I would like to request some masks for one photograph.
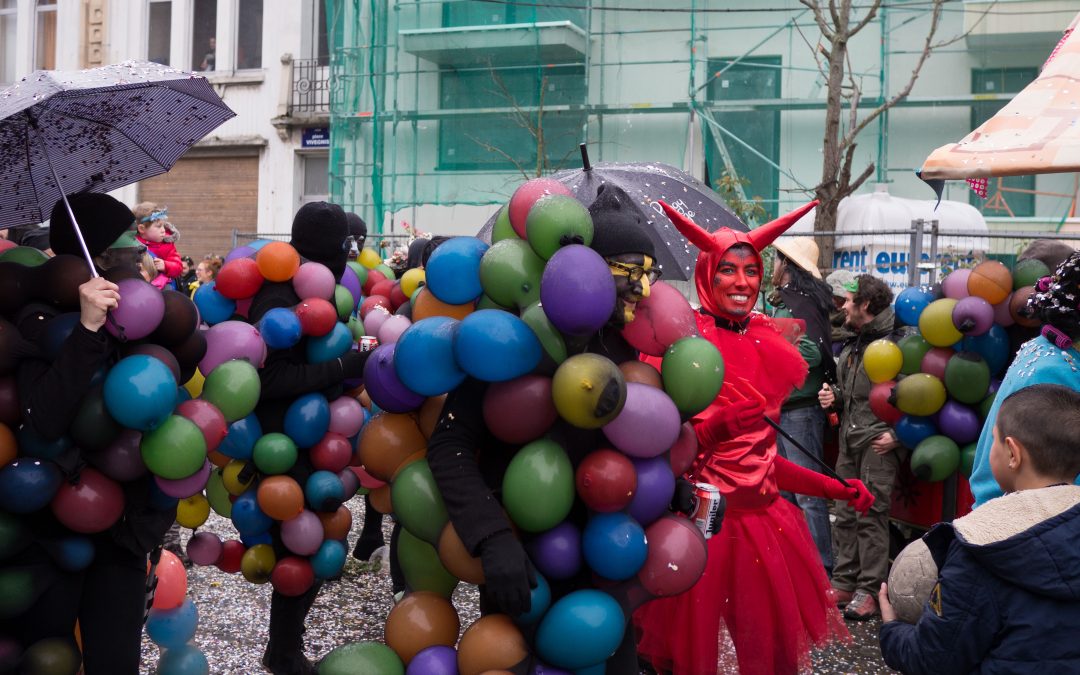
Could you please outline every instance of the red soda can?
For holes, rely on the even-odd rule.
[[[694,496],[694,509],[691,517],[695,524],[702,532],[706,540],[714,534],[713,527],[714,518],[717,514],[722,497],[717,487],[707,483],[695,483]]]
[[[358,342],[358,350],[361,352],[369,352],[374,350],[380,344],[375,336],[362,336]]]

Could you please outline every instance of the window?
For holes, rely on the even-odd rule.
[[[14,83],[15,77],[16,18],[17,7],[16,6],[17,0],[0,0],[0,84]]]
[[[302,155],[303,171],[303,186],[302,203],[317,201],[326,201],[329,197],[329,188],[328,153]]]
[[[779,181],[778,169],[730,138],[705,124],[707,183],[714,187],[725,171],[725,163],[717,141],[723,141],[732,164],[738,176],[749,181],[744,187],[747,198],[760,197],[769,218],[776,218]],[[754,57],[742,59],[708,83],[707,94],[709,100],[767,99],[781,97],[781,59],[777,57]],[[779,164],[780,111],[754,111],[749,112],[719,112],[714,115],[716,122],[739,137],[744,142],[775,163]],[[709,74],[720,72],[732,62],[728,59],[716,59],[709,62]]]
[[[321,0],[316,0],[317,8],[317,22],[313,30],[317,36],[316,40],[317,48],[316,56],[319,66],[330,66],[330,52],[328,36],[326,10],[325,3]],[[339,39],[338,44],[342,43]]]
[[[194,0],[194,5],[192,33],[192,71],[215,71],[216,57],[216,26],[217,0]]]
[[[583,28],[586,24],[586,10],[556,6],[547,6],[547,0],[523,0],[511,3],[495,3],[482,0],[457,0],[443,3],[443,27],[452,27],[492,25],[562,21],[570,21]],[[558,5],[564,3],[552,3]]]
[[[988,198],[984,200],[971,191],[969,198],[971,205],[978,209],[986,216],[1006,216],[1029,217],[1035,215],[1035,194],[1010,190],[1035,190],[1035,176],[1016,176],[1002,179],[999,187],[998,179],[991,179],[988,188]],[[972,74],[972,94],[1018,93],[1038,76],[1038,68],[996,68],[992,69],[973,69]],[[1004,107],[1008,101],[986,101],[973,103],[971,107],[971,129],[975,129]]]
[[[444,71],[440,76],[440,101],[442,109],[523,108],[518,115],[512,112],[496,116],[467,116],[444,118],[439,125],[439,169],[523,170],[530,175],[536,171],[538,142],[534,134],[542,130],[544,149],[544,172],[560,168],[576,153],[586,115],[582,110],[559,111],[542,110],[547,107],[584,103],[586,95],[583,66],[520,67],[518,68],[478,68]],[[527,109],[541,107],[542,114]]]
[[[237,37],[236,43],[237,47],[236,59],[237,69],[254,69],[261,68],[263,20],[263,0],[240,0],[238,10]]]
[[[172,4],[171,0],[151,0],[149,7],[147,60],[165,65],[170,65],[171,31],[171,18]]]
[[[56,69],[56,39],[57,17],[57,2],[46,0],[38,0],[36,6],[35,53],[34,69]]]

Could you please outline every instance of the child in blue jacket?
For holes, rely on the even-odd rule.
[[[1080,471],[1080,392],[1058,385],[1037,384],[1011,394],[1002,404],[995,424],[989,464],[1005,496],[993,499],[967,516],[936,526],[923,538],[939,568],[939,577],[917,625],[897,621],[884,584],[879,595],[883,622],[880,634],[882,655],[889,666],[907,674],[926,673],[1080,673],[1080,545],[1080,488],[1073,483]]]

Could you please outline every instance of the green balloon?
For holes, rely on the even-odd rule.
[[[342,321],[347,321],[355,308],[355,300],[351,292],[344,286],[339,284],[335,286],[334,301],[339,320]]]
[[[440,493],[426,459],[421,459],[405,466],[392,481],[391,490],[391,500],[395,515],[403,527],[422,540],[437,547],[439,537],[448,520],[448,515]]]
[[[511,307],[506,307],[498,304],[484,293],[477,302],[476,308],[477,310],[490,309],[495,309],[517,313],[515,309]]]
[[[366,641],[348,644],[335,648],[323,657],[318,666],[318,675],[404,675],[405,669],[400,659],[392,649],[380,643]]]
[[[21,246],[17,246],[0,252],[0,262],[11,262],[28,267],[38,267],[50,259],[45,253],[38,249],[31,247]]]
[[[573,467],[563,448],[550,439],[540,439],[527,444],[516,453],[505,472],[502,485],[504,506],[512,520],[522,529],[529,532],[543,532],[562,522],[570,512],[575,497],[575,479]]]
[[[590,245],[593,238],[593,224],[591,216],[583,204],[575,198],[567,195],[551,194],[539,198],[529,210],[526,220],[526,233],[529,244],[539,257],[547,261],[562,246],[572,244]]]
[[[232,503],[230,494],[225,487],[223,483],[222,472],[222,468],[214,468],[211,472],[206,488],[206,495],[211,507],[216,513],[225,518],[231,518]]]
[[[231,360],[217,366],[206,376],[201,397],[216,406],[230,423],[248,416],[254,409],[259,399],[261,388],[258,372],[252,364],[243,360]]]
[[[960,470],[966,478],[970,478],[973,468],[978,442],[973,442],[960,449]]]
[[[510,239],[520,239],[510,223],[508,212],[508,205],[501,207],[492,230],[491,241],[493,245],[503,240]]]
[[[446,570],[438,556],[437,550],[430,544],[416,537],[408,529],[402,528],[398,539],[396,551],[407,586],[411,591],[430,591],[449,599],[453,593],[459,580]]]
[[[25,568],[13,567],[5,569],[0,568],[0,619],[8,619],[18,616],[26,611],[34,604],[41,581],[35,577],[33,573]]]
[[[480,281],[485,294],[502,307],[526,307],[539,301],[540,283],[545,263],[533,250],[528,243],[520,239],[507,239],[495,244],[484,253],[480,266]]]
[[[990,382],[990,374],[989,367],[981,356],[973,352],[960,352],[950,357],[946,367],[944,382],[948,393],[957,400],[966,404],[973,405],[981,402],[986,396]]]
[[[287,434],[272,432],[264,435],[257,440],[254,446],[251,459],[262,474],[275,475],[282,474],[290,470],[295,464],[298,458],[298,452],[296,444]]]
[[[1018,261],[1014,267],[1012,275],[1013,281],[1013,291],[1028,286],[1034,286],[1042,277],[1051,275],[1051,271],[1045,263],[1038,259],[1034,258]]]
[[[917,445],[911,457],[911,469],[914,475],[921,480],[928,481],[942,481],[957,470],[960,464],[960,450],[956,443],[946,436],[940,435],[934,435],[925,439]]]
[[[366,282],[368,274],[368,269],[358,262],[354,260],[351,260],[347,262],[348,267],[354,271],[358,278],[361,286]]]
[[[123,428],[109,415],[104,402],[103,390],[99,387],[94,389],[85,395],[69,430],[69,434],[74,442],[81,450],[91,452],[104,450],[117,438]]]
[[[170,415],[162,425],[148,432],[144,432],[140,444],[141,455],[144,463],[152,473],[166,479],[180,479],[189,477],[201,469],[205,464],[207,453],[205,438],[197,425],[189,419],[176,415]]]
[[[521,313],[520,317],[532,330],[539,340],[547,357],[556,365],[560,364],[567,359],[568,353],[564,337],[550,322],[539,303],[538,302],[525,308]]]
[[[76,675],[79,671],[82,664],[81,655],[75,645],[71,640],[63,638],[47,638],[36,642],[24,652],[20,661],[20,668],[19,672],[25,675]]]
[[[904,337],[899,340],[897,344],[901,351],[903,359],[900,373],[904,375],[910,375],[921,372],[921,362],[926,353],[934,347],[924,339],[920,334],[916,333]]]
[[[349,317],[347,325],[353,337],[354,341],[358,341],[366,335],[365,328],[361,320],[358,316],[354,315]]]
[[[665,353],[662,360],[661,371],[664,389],[674,402],[679,412],[685,416],[692,416],[702,411],[712,403],[720,391],[724,376],[724,362],[718,349],[706,339],[694,336],[680,339],[672,344]]]
[[[946,398],[946,390],[940,379],[932,375],[924,373],[917,373],[905,377],[899,381],[894,390],[896,401],[895,406],[906,414],[920,416],[929,416],[934,414],[944,405]]]
[[[373,268],[383,274],[385,278],[392,281],[396,279],[396,275],[393,269],[384,263],[382,263]]]
[[[24,550],[30,543],[30,534],[26,519],[0,510],[0,562]]]
[[[980,419],[984,421],[989,417],[990,410],[996,399],[997,392],[995,391],[987,396],[980,402],[978,410]]]

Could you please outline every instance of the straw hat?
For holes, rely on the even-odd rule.
[[[794,237],[777,240],[773,246],[795,265],[808,272],[818,279],[822,278],[818,265],[819,253],[819,248],[814,239],[810,237]]]

